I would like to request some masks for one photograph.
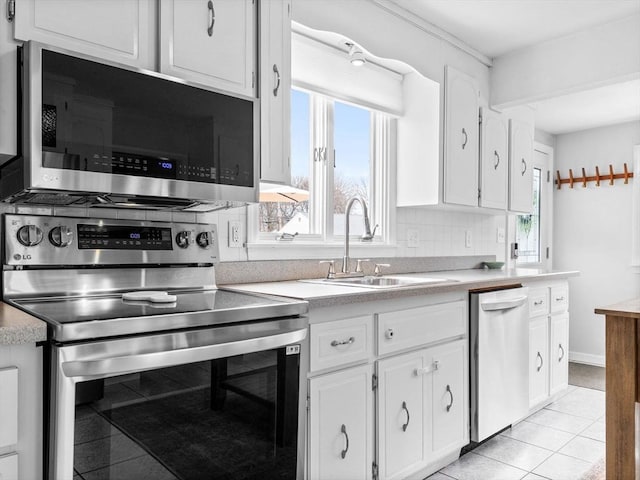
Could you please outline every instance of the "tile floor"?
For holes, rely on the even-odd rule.
[[[496,436],[428,478],[428,480],[578,480],[605,454],[605,392],[581,387],[570,386],[564,394],[551,404],[509,429]]]

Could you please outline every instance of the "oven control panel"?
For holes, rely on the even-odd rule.
[[[53,265],[133,265],[142,263],[165,264],[213,264],[219,261],[217,229],[215,224],[156,222],[152,221],[65,217],[34,215],[5,214],[3,232],[4,240],[4,265],[24,266]]]

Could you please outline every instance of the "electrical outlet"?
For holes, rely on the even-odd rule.
[[[499,227],[497,228],[496,237],[496,242],[499,244],[504,244],[505,242],[505,228],[501,227]]]
[[[465,233],[465,247],[467,248],[471,248],[472,246],[472,233],[470,230],[466,230]]]
[[[408,229],[407,232],[407,246],[413,248],[417,248],[419,245],[419,231],[415,229]]]
[[[239,248],[242,246],[241,235],[241,223],[238,221],[229,221],[228,232],[228,246],[231,248]]]

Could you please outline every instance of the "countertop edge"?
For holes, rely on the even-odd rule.
[[[10,346],[32,344],[47,340],[47,326],[45,322],[14,307],[3,302],[0,302],[0,347],[5,346]]]
[[[246,292],[263,293],[302,299],[308,301],[310,309],[364,302],[396,299],[421,295],[453,292],[463,290],[467,291],[535,281],[561,279],[578,276],[579,271],[552,271],[548,272],[541,272],[517,274],[507,271],[503,277],[485,278],[464,281],[454,281],[431,285],[418,285],[387,289],[370,289],[359,287],[343,287],[342,291],[333,295],[299,295],[283,294],[267,287],[286,284],[295,285],[298,281],[270,282],[255,284],[240,284],[219,286],[223,289]],[[434,276],[455,278],[458,271],[440,271],[438,272],[426,272]],[[482,276],[484,270],[479,270],[477,275]],[[323,286],[316,284],[319,288]]]
[[[630,318],[640,318],[640,297],[631,299],[604,307],[599,307],[594,310],[596,314],[601,314],[611,316]]]

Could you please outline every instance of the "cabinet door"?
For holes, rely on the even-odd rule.
[[[431,399],[431,386],[432,380],[431,365],[427,365],[425,350],[394,357],[378,362],[378,444],[379,474],[381,479],[403,479],[426,463],[431,447],[430,437]]]
[[[430,350],[433,364],[438,365],[433,374],[433,452],[449,451],[467,444],[469,439],[469,431],[467,427],[466,414],[468,407],[467,401],[468,395],[466,388],[465,375],[467,362],[466,355],[466,340],[460,340]]]
[[[564,389],[568,386],[568,361],[569,347],[568,343],[569,337],[569,313],[564,313],[551,316],[550,353],[550,394],[552,395]]]
[[[548,323],[548,317],[544,316],[530,321],[529,328],[529,406],[532,407],[548,398],[549,394],[548,386],[549,382],[548,375],[549,371],[548,352],[548,340],[549,336]]]
[[[18,369],[14,367],[4,369],[0,370],[0,448],[18,444]]]
[[[290,164],[290,120],[291,72],[291,37],[290,0],[272,0],[260,3],[260,100],[261,110],[261,181],[287,184],[291,183]]]
[[[373,369],[371,365],[365,365],[310,379],[309,384],[310,399],[309,408],[309,462],[310,476],[311,480],[348,479],[370,479],[372,475],[374,428],[373,427],[373,402],[372,379]]]
[[[533,127],[525,122],[511,119],[509,130],[509,211],[527,214],[531,213],[533,206]]]
[[[241,95],[254,96],[255,48],[255,5],[249,0],[164,0],[160,2],[160,71],[203,85]]]
[[[445,121],[444,144],[444,202],[448,203],[473,206],[478,206],[478,168],[479,88],[476,80],[472,77],[447,66],[445,74]]]
[[[508,123],[506,117],[498,113],[482,107],[481,112],[482,122],[480,128],[481,133],[480,148],[480,206],[489,208],[502,209],[507,209],[507,182],[508,160]]]
[[[66,0],[20,0],[15,2],[16,7],[14,34],[16,39],[23,41],[32,40],[113,61],[150,69],[154,68],[155,44],[155,22],[150,0]]]

